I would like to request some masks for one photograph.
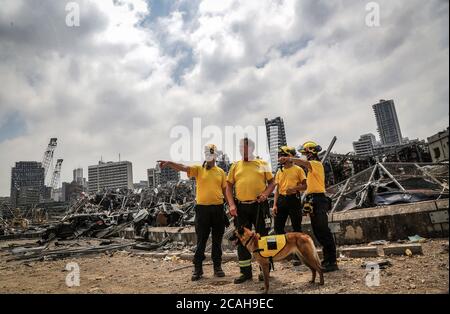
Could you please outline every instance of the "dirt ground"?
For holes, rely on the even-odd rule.
[[[162,260],[122,251],[115,252],[112,256],[105,254],[63,260],[25,263],[6,262],[7,256],[5,252],[0,252],[0,294],[18,293],[83,294],[89,293],[126,294],[180,294],[189,293],[200,294],[223,293],[259,293],[263,283],[258,282],[256,274],[257,267],[254,263],[254,280],[241,285],[233,285],[233,280],[239,273],[236,261],[231,261],[224,264],[224,270],[228,276],[221,278],[213,278],[212,265],[204,266],[205,274],[203,279],[197,282],[190,282],[192,267],[170,272],[168,271],[190,265],[190,261],[178,260]],[[388,257],[393,266],[381,270],[379,286],[367,287],[366,282],[367,270],[361,266],[363,262],[379,260],[384,258],[371,258],[357,259],[339,258],[340,271],[325,274],[325,285],[309,284],[311,274],[305,266],[295,267],[288,261],[275,264],[275,271],[271,273],[271,293],[290,294],[294,293],[311,294],[396,293],[449,293],[449,259],[448,250],[443,250],[444,243],[448,243],[448,239],[443,240],[431,240],[422,244],[424,255]],[[80,269],[80,286],[69,288],[66,284],[66,277],[70,274],[65,268],[70,262],[76,262]],[[0,242],[1,247],[7,246],[9,242]]]

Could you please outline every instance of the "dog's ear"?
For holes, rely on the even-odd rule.
[[[241,226],[237,229],[238,234],[242,236],[245,232],[244,228],[245,227]]]

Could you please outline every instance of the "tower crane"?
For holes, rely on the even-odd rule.
[[[51,186],[53,190],[56,190],[58,187],[60,180],[61,170],[63,159],[58,159],[54,169],[51,182]]]
[[[44,179],[46,178],[49,167],[53,160],[53,155],[57,145],[57,138],[51,138],[46,151],[45,152],[42,161],[42,166],[44,169]]]

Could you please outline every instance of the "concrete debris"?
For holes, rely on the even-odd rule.
[[[134,239],[135,235],[146,237],[145,233],[148,227],[183,226],[194,224],[194,188],[191,181],[182,181],[178,183],[169,183],[154,189],[128,190],[124,189],[110,190],[92,194],[83,193],[70,207],[62,219],[54,223],[41,223],[37,225],[32,225],[18,214],[12,216],[11,220],[0,219],[0,237],[16,235],[27,234],[34,231],[42,236],[44,240],[50,240],[54,237],[61,239],[75,239],[81,237],[107,238],[120,236]]]
[[[412,257],[410,256],[417,255],[423,255],[422,245],[420,244],[399,244],[397,245],[391,245],[383,248],[384,254],[385,256],[394,255],[402,255]]]
[[[333,201],[332,212],[343,212],[357,209],[391,205],[405,203],[411,203],[432,200],[436,200],[449,197],[448,181],[449,169],[448,163],[436,164],[396,163],[376,163],[375,165],[350,177],[346,180],[327,189],[327,193]]]
[[[383,240],[378,240],[376,241],[370,242],[369,245],[385,245],[389,244],[389,241]]]
[[[427,241],[427,239],[422,237],[418,235],[414,235],[416,236],[409,236],[408,238],[410,243],[422,243]]]
[[[76,243],[67,243],[62,247],[54,245],[49,245],[49,243],[45,245],[39,242],[31,245],[21,247],[17,246],[11,246],[1,249],[8,252],[11,256],[7,261],[9,262],[14,261],[46,261],[60,259],[69,257],[90,255],[105,252],[112,252],[133,247],[133,242],[127,241],[102,242],[92,243],[92,241],[83,240]]]
[[[124,189],[110,190],[92,194],[81,193],[81,197],[72,204],[63,218],[56,223],[46,224],[18,226],[18,221],[22,221],[20,216],[16,215],[9,221],[1,219],[0,237],[5,240],[9,239],[20,238],[33,232],[40,238],[36,247],[21,247],[10,249],[14,260],[41,260],[61,258],[74,255],[83,255],[101,252],[112,252],[119,249],[132,248],[143,250],[172,249],[185,248],[186,244],[172,241],[172,237],[168,236],[159,243],[143,242],[149,240],[149,227],[182,227],[194,224],[194,189],[191,181],[183,181],[177,184],[171,183],[151,189],[128,190]],[[68,241],[77,241],[81,243],[87,238],[106,239],[120,238],[133,239],[125,244],[103,241],[100,246],[77,247],[77,242],[67,246]],[[47,250],[49,245],[53,246],[56,250]]]

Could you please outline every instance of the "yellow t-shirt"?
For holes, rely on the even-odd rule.
[[[275,179],[276,184],[278,184],[278,192],[282,195],[287,195],[287,190],[290,188],[294,188],[303,182],[306,178],[304,170],[300,167],[296,165],[291,166],[293,167],[278,170]]]
[[[226,176],[224,171],[220,167],[215,166],[208,170],[206,168],[199,165],[188,167],[188,176],[196,179],[196,201],[198,205],[220,205],[224,203],[224,199],[223,190],[226,186]]]
[[[232,165],[228,174],[227,181],[234,185],[235,189],[236,197],[239,201],[253,201],[267,188],[267,181],[273,179],[273,175],[267,162],[259,159],[251,161],[238,161]]]
[[[307,187],[306,194],[317,193],[325,193],[325,174],[323,164],[319,161],[310,161],[311,167],[312,169],[308,171],[307,178]]]

